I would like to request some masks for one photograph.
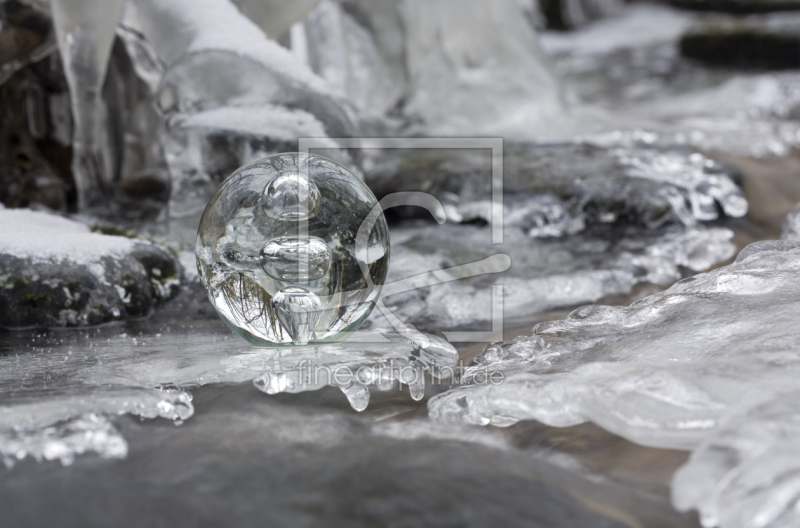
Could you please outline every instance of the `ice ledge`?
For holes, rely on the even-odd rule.
[[[730,528],[746,526],[793,526],[800,522],[800,514],[794,505],[800,501],[800,449],[796,440],[800,430],[800,409],[795,401],[800,389],[800,326],[796,325],[800,306],[800,241],[762,241],[746,247],[733,264],[680,281],[664,292],[644,298],[627,307],[583,306],[563,320],[538,324],[531,335],[491,345],[465,370],[464,384],[429,400],[430,417],[440,422],[506,426],[521,420],[536,420],[552,426],[568,426],[589,420],[629,440],[649,446],[695,450],[689,462],[678,472],[673,483],[673,503],[680,509],[699,509],[704,526]],[[488,371],[502,374],[502,383],[480,383]]]

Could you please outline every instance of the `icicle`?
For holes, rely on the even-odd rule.
[[[321,0],[294,0],[290,2],[270,0],[232,0],[239,10],[259,26],[270,38],[278,40],[285,36],[293,25],[306,19],[310,13],[314,10]]]
[[[78,205],[81,210],[102,204],[103,198],[103,173],[106,165],[100,144],[102,107],[101,92],[117,24],[121,14],[124,0],[51,0],[53,20],[70,93],[74,123],[73,142],[73,171],[78,194]]]
[[[349,386],[340,388],[347,398],[352,408],[357,411],[360,412],[366,409],[368,405],[370,396],[369,388],[366,386],[356,382],[352,382]]]

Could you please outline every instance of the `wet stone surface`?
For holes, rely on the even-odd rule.
[[[743,69],[748,70],[774,70],[795,69],[800,67],[800,39],[797,35],[800,28],[800,17],[796,14],[781,14],[762,17],[751,17],[745,20],[740,18],[724,19],[712,19],[695,27],[680,39],[680,52],[682,56],[702,62],[711,66]]]

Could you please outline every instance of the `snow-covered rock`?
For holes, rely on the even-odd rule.
[[[0,212],[0,222],[3,226],[0,236],[0,326],[8,328],[18,327],[87,326],[148,315],[155,305],[175,295],[180,284],[181,268],[177,261],[168,251],[146,241],[94,233],[88,226],[66,218],[38,211],[2,208]]]

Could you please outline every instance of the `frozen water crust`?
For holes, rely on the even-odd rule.
[[[800,270],[800,243],[788,241],[764,241],[747,246],[732,265],[682,280],[664,292],[642,299],[627,307],[585,306],[574,311],[565,320],[537,324],[532,335],[491,345],[465,370],[465,384],[429,401],[430,414],[436,420],[457,423],[508,425],[520,420],[536,420],[558,427],[590,421],[637,443],[663,448],[695,449],[690,460],[677,474],[673,483],[673,501],[679,509],[699,509],[705,527],[794,526],[800,519],[796,505],[800,497],[797,475],[800,470],[800,449],[795,439],[800,413],[794,399],[800,389],[800,357],[796,348],[800,334],[796,321],[800,304],[797,277]],[[504,372],[505,381],[498,385],[476,383],[487,370]]]
[[[86,332],[37,336],[31,341],[28,335],[8,336],[0,350],[0,457],[9,466],[28,455],[40,460],[59,460],[68,465],[78,453],[95,452],[104,457],[119,458],[127,454],[127,445],[109,418],[115,415],[132,414],[147,418],[162,417],[180,422],[194,415],[190,387],[214,383],[255,381],[256,387],[269,394],[315,390],[327,385],[340,388],[355,409],[361,411],[368,406],[370,384],[386,391],[398,382],[408,386],[411,397],[419,400],[424,392],[426,370],[446,380],[458,360],[456,350],[445,341],[430,335],[424,347],[394,332],[358,332],[345,344],[306,347],[298,352],[274,349],[256,349],[226,332],[216,322],[155,334],[138,336],[93,330]]]
[[[493,286],[500,287],[504,317],[508,320],[518,320],[534,314],[627,294],[638,283],[669,284],[681,278],[680,266],[699,272],[734,255],[732,232],[724,228],[678,228],[647,231],[632,229],[620,234],[598,227],[570,237],[532,239],[519,229],[505,229],[504,244],[491,245],[491,228],[446,224],[441,226],[400,227],[392,230],[392,264],[383,291],[387,307],[402,320],[426,330],[447,330],[485,323],[491,319]],[[377,313],[370,319],[374,325],[386,325]]]

